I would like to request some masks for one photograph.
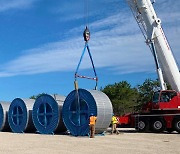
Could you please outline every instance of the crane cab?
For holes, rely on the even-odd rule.
[[[180,111],[180,94],[173,90],[162,90],[164,91],[159,91],[154,93],[152,103],[152,109],[168,110],[177,109],[177,110],[179,109]]]

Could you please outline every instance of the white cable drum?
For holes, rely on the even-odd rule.
[[[109,126],[110,125],[113,112],[112,104],[110,100],[106,94],[100,91],[94,90],[89,90],[89,91],[93,96],[96,101],[97,109],[97,116],[96,129],[96,133],[100,133],[106,130]]]
[[[61,133],[66,131],[67,130],[64,124],[62,117],[62,109],[64,102],[65,98],[66,97],[61,95],[55,94],[53,95],[51,95],[56,101],[58,103],[59,113],[59,122],[57,127],[55,133]]]
[[[10,104],[10,102],[6,102],[2,101],[0,103],[0,131],[10,131],[11,130],[8,122],[8,112]]]
[[[112,108],[112,104],[110,100],[107,96],[107,95],[100,91],[94,90],[92,90],[78,89],[78,96],[76,90],[72,91],[66,98],[63,106],[62,113],[64,123],[67,129],[69,130],[72,135],[77,136],[84,136],[88,134],[89,132],[89,118],[91,114],[97,116],[97,120],[95,128],[96,128],[96,133],[103,133],[109,126],[110,125],[113,111]]]

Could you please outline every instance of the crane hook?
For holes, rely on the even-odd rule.
[[[84,41],[87,42],[90,40],[90,32],[87,26],[86,27],[83,33]]]

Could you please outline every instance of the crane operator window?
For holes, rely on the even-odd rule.
[[[177,95],[176,92],[172,91],[174,92],[162,92],[161,95],[160,101],[163,102],[169,102],[173,97]]]
[[[158,103],[159,101],[159,96],[160,92],[158,91],[159,92],[155,92],[153,96],[153,103]]]

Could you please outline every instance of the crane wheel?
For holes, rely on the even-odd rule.
[[[156,133],[161,132],[163,132],[165,129],[165,124],[164,120],[160,119],[155,119],[157,120],[152,120],[151,125],[152,131]]]
[[[179,134],[180,132],[180,118],[178,118],[174,120],[173,124],[174,130],[178,132]]]
[[[136,127],[136,131],[137,130],[140,132],[144,132],[148,130],[149,129],[149,125],[148,121],[147,121],[144,119],[139,119],[138,123]]]

